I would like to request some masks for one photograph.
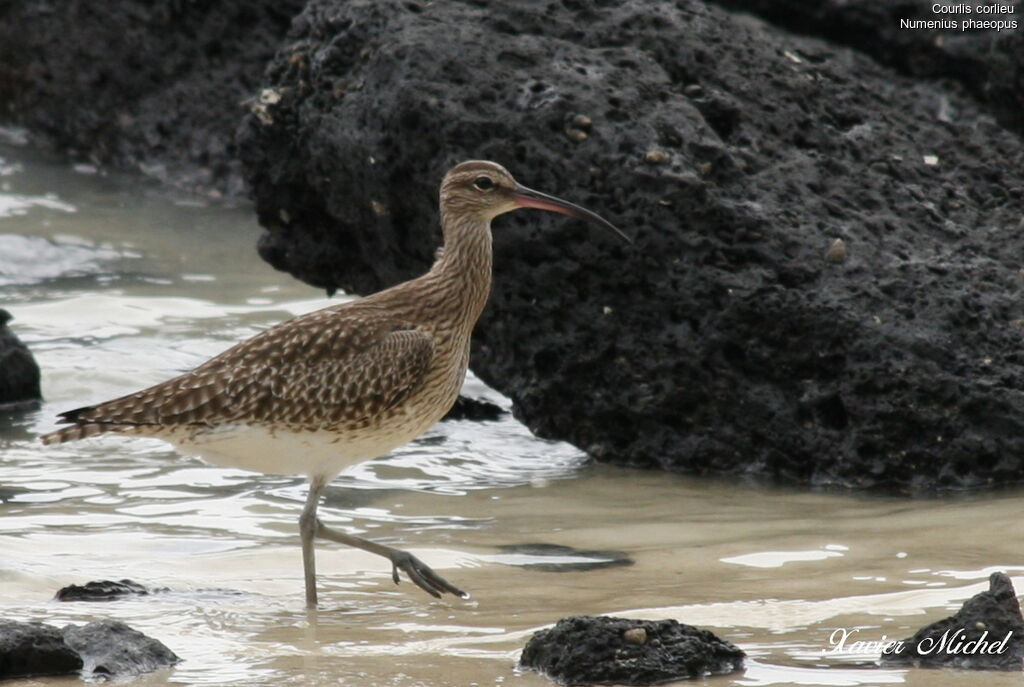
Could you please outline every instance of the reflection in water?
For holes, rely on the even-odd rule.
[[[842,556],[841,552],[848,549],[842,545],[830,544],[818,550],[800,551],[765,551],[724,558],[721,562],[763,568],[780,567],[790,562],[823,560],[828,558]]]
[[[4,306],[43,367],[46,402],[41,411],[0,417],[0,617],[62,624],[115,616],[161,639],[187,661],[132,684],[291,685],[549,685],[545,678],[513,669],[517,653],[531,632],[568,614],[596,612],[678,620],[716,630],[752,655],[746,673],[707,681],[717,685],[960,684],[962,673],[871,669],[874,656],[828,652],[835,628],[858,628],[864,640],[907,636],[984,588],[993,569],[1024,576],[1019,544],[1024,531],[1014,493],[930,501],[822,494],[595,466],[569,445],[537,440],[512,420],[443,423],[408,447],[348,470],[329,488],[321,516],[335,527],[407,548],[474,595],[468,600],[432,600],[406,581],[396,588],[379,557],[324,544],[318,551],[324,609],[311,615],[304,610],[296,523],[305,493],[303,480],[206,466],[153,440],[117,436],[44,449],[34,441],[60,410],[124,393],[183,371],[269,324],[330,302],[261,263],[251,248],[257,232],[249,210],[177,201],[147,188],[40,162],[24,151],[0,150],[0,195],[16,198],[22,209],[0,217],[0,244],[59,250],[45,271],[20,276],[0,250]],[[127,577],[172,592],[107,604],[60,604],[50,599],[63,584]],[[468,393],[509,404],[474,379]],[[633,565],[590,565],[620,551]],[[986,675],[986,684],[1008,684],[1014,676]],[[46,685],[81,684],[76,680],[49,680]]]

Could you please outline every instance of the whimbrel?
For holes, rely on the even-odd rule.
[[[436,598],[445,593],[467,596],[410,553],[328,528],[317,517],[318,503],[326,485],[348,465],[378,457],[422,434],[448,411],[457,398],[468,365],[471,332],[489,296],[492,260],[491,219],[517,208],[542,208],[590,221],[627,239],[618,229],[594,213],[573,204],[519,185],[501,165],[486,161],[466,161],[449,170],[441,184],[440,203],[444,248],[428,273],[369,296],[290,319],[232,347],[192,371],[146,389],[116,399],[62,413],[59,419],[72,425],[42,436],[43,443],[55,444],[112,432],[161,438],[210,463],[271,474],[307,475],[310,485],[300,524],[307,607],[317,606],[314,539],[321,538],[362,549],[389,559],[396,584],[401,570],[418,586]]]

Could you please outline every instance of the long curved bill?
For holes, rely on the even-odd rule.
[[[617,235],[628,243],[632,243],[631,239],[615,226],[595,213],[577,205],[547,194],[517,184],[513,197],[517,207],[541,209],[560,213],[586,221],[601,227]]]

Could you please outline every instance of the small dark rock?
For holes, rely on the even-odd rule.
[[[13,501],[15,497],[30,493],[33,491],[22,487],[4,486],[0,486],[0,503]]]
[[[0,621],[0,680],[35,676],[73,674],[83,667],[82,658],[66,643],[59,628],[35,622]]]
[[[1024,619],[1011,581],[1005,574],[997,572],[990,575],[990,589],[969,599],[955,615],[923,627],[911,637],[894,644],[891,651],[883,654],[881,659],[882,665],[911,665],[919,667],[938,667],[983,670],[1021,670],[1024,665]]]
[[[562,685],[653,685],[671,681],[733,672],[742,669],[745,654],[739,648],[707,631],[672,620],[650,621],[610,617],[575,616],[561,619],[554,628],[535,633],[526,645],[520,660],[520,666],[541,672]]]
[[[65,642],[80,654],[84,665],[83,674],[93,676],[124,676],[137,675],[176,664],[181,659],[162,643],[137,631],[120,621],[107,620],[90,623],[84,626],[67,626],[62,630]]]
[[[109,601],[119,599],[128,596],[144,596],[156,591],[167,591],[165,590],[151,590],[140,584],[128,579],[117,581],[106,580],[96,581],[91,581],[83,585],[70,585],[62,588],[55,594],[55,600],[64,602],[81,601]]]
[[[30,351],[6,325],[14,318],[7,310],[0,308],[0,405],[17,404],[35,405],[41,398],[40,383],[40,370]]]
[[[451,420],[496,421],[506,412],[498,406],[488,401],[481,399],[475,399],[460,395],[454,405],[444,417],[443,421]]]

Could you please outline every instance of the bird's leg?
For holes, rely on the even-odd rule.
[[[318,506],[325,484],[323,479],[315,477],[311,479],[305,507],[300,517],[299,524],[301,538],[305,583],[306,606],[310,609],[315,609],[317,605],[316,570],[314,542],[319,525],[319,521],[316,515]]]
[[[327,540],[361,549],[384,557],[391,561],[393,568],[392,572],[394,583],[399,584],[399,569],[404,570],[413,583],[434,597],[440,598],[443,593],[449,593],[465,598],[468,594],[450,583],[413,555],[405,551],[377,543],[329,528],[317,519],[316,536]]]

